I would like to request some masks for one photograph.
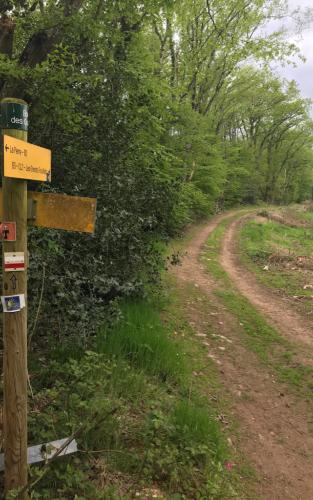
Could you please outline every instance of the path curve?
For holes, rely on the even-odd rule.
[[[208,351],[208,357],[217,361],[220,371],[221,380],[227,390],[232,394],[233,410],[236,419],[240,424],[240,436],[239,441],[234,437],[237,446],[254,465],[258,473],[257,496],[263,500],[306,500],[313,499],[313,476],[312,471],[313,449],[313,438],[311,426],[311,404],[288,393],[271,372],[258,360],[256,356],[243,345],[240,337],[234,328],[234,318],[218,301],[213,291],[217,286],[214,280],[199,261],[202,249],[211,232],[225,219],[235,215],[238,211],[224,214],[213,218],[205,227],[201,227],[186,249],[186,254],[181,266],[176,266],[175,273],[178,279],[178,287],[194,285],[207,295],[210,303],[219,308],[219,314],[211,315],[201,301],[190,301],[188,290],[184,302],[184,313],[195,333],[195,341],[201,342]],[[208,342],[206,324],[211,325],[231,343],[229,349],[223,347],[222,351]],[[230,232],[224,242],[223,251],[228,257],[231,250],[231,244],[234,233]],[[232,232],[236,226],[232,225]]]
[[[273,291],[259,283],[253,274],[245,267],[240,263],[239,258],[236,241],[236,235],[241,226],[249,216],[245,215],[230,224],[225,233],[222,244],[220,257],[220,261],[224,269],[238,289],[269,321],[273,325],[286,337],[293,341],[301,342],[313,347],[313,325],[295,310],[290,299],[277,296]]]
[[[229,218],[239,212],[237,211],[230,211],[216,216],[208,223],[200,228],[200,229],[194,236],[191,241],[185,249],[186,253],[185,257],[182,260],[181,265],[176,268],[176,274],[184,281],[192,282],[192,279],[197,280],[197,284],[202,284],[204,287],[210,283],[213,283],[209,274],[203,272],[204,268],[198,261],[199,256],[202,249],[210,235],[222,221]]]

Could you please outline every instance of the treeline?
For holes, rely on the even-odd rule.
[[[309,115],[309,102],[301,97],[295,83],[281,81],[268,68],[271,61],[288,59],[296,53],[296,47],[285,42],[281,31],[271,34],[261,31],[271,18],[282,15],[286,3],[282,0],[146,0],[129,2],[125,0],[53,0],[46,2],[39,0],[0,1],[0,89],[2,97],[20,97],[30,103],[30,141],[53,149],[53,190],[73,194],[96,196],[98,200],[97,229],[95,237],[32,229],[30,237],[30,277],[32,294],[30,300],[33,311],[40,305],[38,323],[29,325],[36,335],[48,328],[52,335],[62,338],[71,333],[82,339],[90,334],[103,318],[103,304],[120,295],[139,294],[146,287],[157,282],[162,262],[162,241],[180,231],[187,223],[220,207],[263,201],[286,203],[312,197],[312,122]]]

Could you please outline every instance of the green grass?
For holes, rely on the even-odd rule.
[[[221,436],[221,430],[215,419],[215,415],[211,413],[211,418],[208,418],[208,407],[191,405],[186,399],[177,404],[172,416],[172,421],[175,426],[180,432],[180,439],[186,443],[187,445],[191,443],[202,445],[206,444],[213,450],[216,457],[221,462],[227,455],[227,451],[224,440]]]
[[[235,315],[239,323],[246,335],[246,345],[257,354],[262,361],[269,362],[271,351],[273,344],[287,347],[287,343],[278,333],[274,328],[267,324],[261,314],[260,315],[245,297],[233,290],[218,290],[216,294],[223,302],[227,307],[227,309]]]
[[[261,282],[279,291],[285,295],[290,297],[299,296],[307,296],[309,301],[302,301],[302,310],[308,312],[312,310],[311,301],[312,290],[304,290],[304,286],[309,281],[309,276],[298,270],[282,268],[270,264],[269,259],[270,255],[281,252],[287,258],[292,259],[294,255],[304,256],[313,254],[313,229],[287,227],[274,222],[269,222],[262,224],[252,221],[248,221],[243,227],[239,236],[239,245],[243,262],[255,273]],[[269,270],[264,271],[264,265],[269,265]]]
[[[303,219],[307,221],[312,223],[313,225],[313,210],[311,211],[307,211],[303,212]]]
[[[169,379],[173,381],[182,381],[186,375],[186,367],[183,361],[180,348],[169,338],[169,332],[164,326],[161,321],[160,316],[153,306],[146,301],[138,302],[125,302],[121,307],[122,320],[110,328],[103,326],[98,335],[97,339],[96,348],[97,352],[102,352],[111,357],[127,360],[133,366],[150,374],[158,376],[161,380],[165,381]]]
[[[252,220],[245,224],[242,230],[241,235],[245,242],[245,247],[251,259],[258,259],[260,256],[260,252],[264,252],[265,256],[273,252],[278,249],[283,249],[295,254],[304,255],[310,255],[313,251],[313,229],[307,228],[295,228],[286,226],[273,221],[269,221],[263,224]]]
[[[310,205],[305,204],[299,205],[292,205],[284,210],[283,212],[286,212],[287,216],[289,214],[296,219],[303,221],[308,222],[313,224],[313,204],[312,201]]]
[[[297,391],[309,397],[313,397],[312,384],[312,378],[313,372],[312,368],[294,362],[294,357],[296,353],[296,349],[290,342],[280,335],[278,331],[268,324],[265,319],[235,287],[219,262],[219,255],[221,243],[224,233],[229,224],[238,216],[236,216],[222,222],[213,232],[208,240],[204,251],[202,255],[202,260],[205,264],[209,272],[214,276],[218,283],[218,288],[215,292],[225,306],[233,315],[236,320],[236,325],[235,327],[242,336],[247,347],[252,351],[257,354],[260,360],[272,368],[276,373],[281,381],[286,383]],[[252,227],[252,233],[255,234],[255,223],[248,224]],[[266,230],[261,233],[264,237],[268,234]],[[278,235],[282,234],[279,227]],[[256,249],[257,245],[252,248]]]
[[[219,499],[233,497],[241,488],[243,470],[238,467],[235,471],[228,471],[223,464],[232,458],[225,435],[217,418],[220,406],[208,399],[208,390],[215,392],[217,387],[214,365],[205,358],[201,359],[202,351],[195,345],[190,328],[183,319],[178,303],[170,304],[158,300],[137,302],[127,301],[121,304],[121,319],[114,327],[101,329],[91,350],[82,354],[73,347],[74,359],[70,355],[70,346],[60,352],[60,360],[55,349],[53,358],[38,356],[33,360],[31,376],[34,398],[30,400],[29,423],[29,444],[37,444],[68,436],[84,422],[84,431],[77,439],[80,453],[57,460],[33,492],[33,498],[131,499],[146,487],[158,486],[165,498],[180,498]],[[203,380],[193,378],[192,371],[199,368],[199,362],[209,375]],[[32,479],[38,476],[40,468],[31,466]],[[102,421],[100,417],[107,414],[114,407],[117,411]],[[99,486],[99,478],[106,477],[105,485]]]
[[[200,450],[206,447],[205,436],[209,439],[211,452],[219,458],[218,463],[222,464],[225,459],[236,462],[236,466],[232,473],[232,478],[225,476],[222,465],[215,470],[214,480],[210,479],[211,487],[218,490],[221,486],[222,482],[226,480],[227,485],[231,479],[232,486],[235,490],[229,497],[233,498],[252,499],[256,498],[254,491],[256,476],[255,472],[247,462],[246,458],[236,449],[229,450],[225,443],[225,437],[237,438],[240,431],[238,423],[232,416],[232,400],[220,381],[219,368],[212,359],[207,357],[207,347],[195,339],[195,331],[185,316],[184,303],[195,304],[199,320],[203,319],[206,325],[204,330],[210,342],[217,342],[214,328],[206,321],[210,312],[215,313],[216,309],[209,300],[206,294],[202,293],[199,288],[187,283],[183,286],[178,288],[173,277],[167,276],[167,287],[170,293],[171,301],[167,309],[167,321],[175,336],[182,348],[188,361],[188,365],[193,375],[184,400],[180,406],[179,419],[181,424],[190,422],[189,429],[186,435],[193,434],[193,441],[199,442]],[[217,415],[228,415],[228,422],[227,429],[221,427],[217,420]],[[188,402],[192,399],[196,404],[195,408],[190,408]],[[209,413],[210,419],[203,422],[203,417]],[[185,434],[186,430],[182,431],[182,438]],[[185,424],[179,427],[186,429]],[[208,498],[200,496],[199,498]]]

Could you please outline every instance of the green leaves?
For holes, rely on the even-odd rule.
[[[31,314],[35,312],[42,283],[42,268],[35,263],[44,260],[47,270],[37,338],[49,328],[52,338],[65,339],[79,330],[78,343],[82,348],[112,306],[108,304],[118,297],[144,293],[145,288],[157,284],[163,263],[161,246],[156,242],[166,240],[196,218],[205,217],[219,206],[262,199],[282,201],[304,198],[310,194],[312,183],[312,124],[308,114],[308,103],[301,98],[294,84],[283,84],[266,69],[259,69],[271,60],[291,56],[297,49],[284,41],[281,32],[263,37],[261,28],[282,9],[284,2],[259,0],[217,0],[151,1],[88,2],[21,2],[7,15],[14,24],[12,56],[0,55],[0,86],[2,93],[24,97],[30,104],[30,141],[52,149],[53,157],[53,191],[98,197],[97,228],[95,236],[33,232],[30,245],[31,261],[30,288],[34,291],[30,299]]]

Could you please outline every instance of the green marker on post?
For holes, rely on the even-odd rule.
[[[1,129],[13,129],[27,131],[28,129],[28,107],[26,104],[9,102],[1,103]]]

